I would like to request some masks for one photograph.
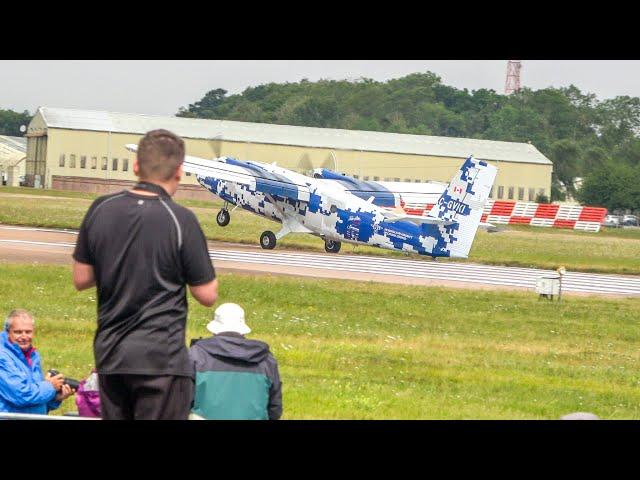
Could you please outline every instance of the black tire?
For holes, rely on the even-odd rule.
[[[261,234],[260,240],[260,244],[263,249],[267,249],[270,250],[275,248],[276,244],[276,238],[274,233],[270,231],[266,231]]]
[[[221,209],[217,215],[216,218],[217,224],[222,227],[223,227],[229,224],[230,220],[230,215],[227,209]]]
[[[340,250],[341,246],[341,242],[332,240],[325,240],[325,251],[329,253],[338,253]]]

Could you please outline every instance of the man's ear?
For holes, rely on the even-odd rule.
[[[133,162],[133,171],[134,175],[139,176],[139,164],[137,158],[135,158]]]
[[[183,164],[181,164],[176,170],[175,176],[175,180],[179,182],[184,174]]]

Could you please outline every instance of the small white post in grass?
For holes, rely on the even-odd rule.
[[[566,269],[564,266],[560,266],[557,270],[557,271],[559,275],[559,284],[558,299],[559,303],[561,301],[562,289],[562,278],[565,274],[566,273]]]

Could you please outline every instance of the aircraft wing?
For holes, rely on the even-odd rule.
[[[184,171],[205,177],[209,176],[221,180],[234,182],[239,184],[252,186],[253,177],[240,170],[229,166],[222,162],[214,160],[206,160],[198,157],[186,156],[183,165]],[[125,147],[128,151],[137,152],[137,145],[131,144],[127,144]]]
[[[314,169],[314,177],[319,179],[330,180],[341,186],[347,192],[383,208],[402,208],[406,205],[410,210],[425,209],[427,205],[434,205],[444,190],[447,184],[436,182],[424,182],[416,183],[408,182],[372,181],[359,179],[323,168]]]
[[[259,192],[277,197],[298,201],[308,201],[310,193],[307,185],[303,185],[289,178],[284,174],[275,173],[270,171],[258,162],[246,162],[227,157],[211,160],[186,155],[183,166],[184,170],[203,178],[207,178],[234,183],[247,186],[252,191]],[[137,145],[129,144],[125,146],[129,151],[137,152]]]

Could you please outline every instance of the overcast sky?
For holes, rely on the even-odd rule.
[[[231,61],[181,61],[177,60],[165,61],[4,61],[0,61],[0,109],[35,112],[38,106],[90,109],[158,115],[174,115],[180,107],[185,107],[201,99],[207,91],[217,88],[224,88],[230,93],[240,93],[247,87],[272,82],[296,82],[306,78],[311,81],[322,79],[355,79],[363,77],[383,81],[417,72],[432,71],[440,76],[444,84],[471,90],[487,87],[503,94],[506,75],[507,60],[478,61],[359,60]],[[522,60],[521,85],[534,89],[575,85],[584,93],[595,93],[600,100],[621,95],[640,96],[640,61],[532,61]]]

